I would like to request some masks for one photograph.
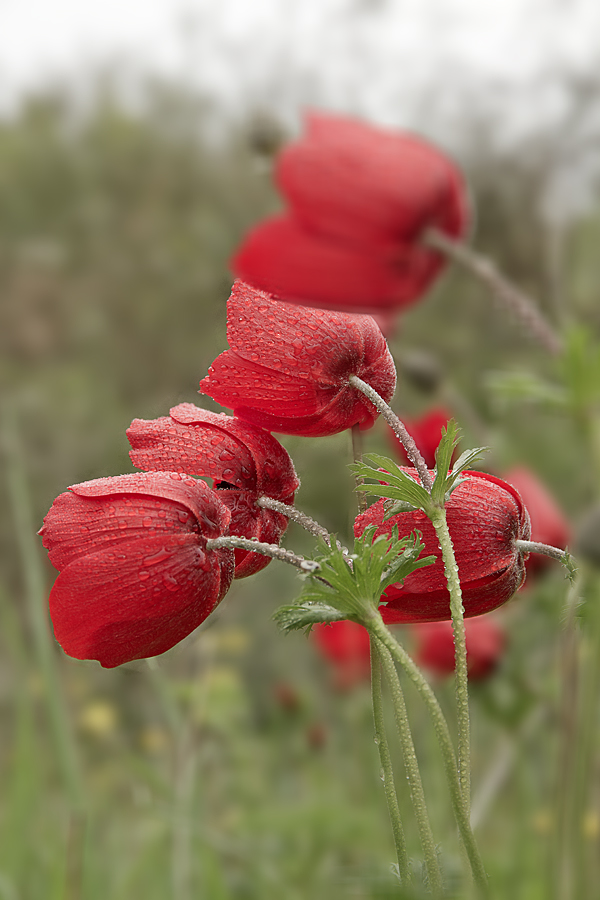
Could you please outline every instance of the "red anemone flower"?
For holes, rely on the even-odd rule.
[[[351,315],[289,305],[241,282],[236,282],[228,302],[227,335],[231,348],[217,357],[200,385],[201,391],[234,411],[235,415],[269,431],[303,436],[325,436],[338,433],[357,424],[364,430],[372,426],[378,414],[374,406],[348,382],[350,375],[356,375],[369,384],[388,402],[393,396],[396,378],[394,362],[379,328],[370,316]]]
[[[525,577],[524,557],[515,546],[515,539],[529,540],[530,534],[529,515],[518,493],[510,484],[485,473],[470,471],[464,474],[464,481],[455,489],[446,505],[447,519],[457,561],[466,617],[472,617],[490,611],[507,601],[521,585]],[[419,510],[400,513],[385,521],[385,503],[382,499],[356,518],[354,532],[359,537],[368,525],[377,525],[376,536],[389,533],[398,524],[400,537],[415,531],[421,532],[424,545],[423,556],[435,555],[436,562],[409,575],[402,584],[395,584],[388,588],[381,598],[385,604],[380,610],[386,623],[401,623],[439,621],[451,618],[449,596],[439,543],[433,526],[425,513]],[[404,469],[409,474],[417,480],[415,469]]]
[[[275,180],[291,211],[269,218],[252,229],[231,262],[234,273],[249,283],[292,302],[340,310],[382,310],[404,308],[418,299],[445,265],[444,257],[421,242],[427,228],[436,228],[455,238],[467,232],[468,202],[463,177],[456,165],[434,146],[413,134],[389,131],[353,119],[312,113],[307,116],[307,134],[284,148],[276,161]]]
[[[206,550],[206,540],[226,534],[231,514],[208,485],[174,471],[103,478],[73,486],[55,500],[40,531],[51,562],[60,572],[50,593],[50,610],[56,638],[67,654],[79,659],[98,659],[103,667],[113,667],[135,659],[162,654],[192,632],[214,609],[230,587],[234,565],[232,550]]]
[[[470,680],[483,680],[494,672],[504,652],[506,641],[506,632],[491,616],[481,616],[466,620],[465,625],[468,676]],[[415,662],[439,678],[451,675],[455,669],[455,650],[452,623],[448,621],[414,624],[411,629],[416,643]]]
[[[337,621],[338,622],[316,624],[311,631],[311,635],[322,656],[334,666],[335,672],[335,687],[342,689],[352,687],[357,681],[370,678],[370,642],[368,633],[362,625],[349,620]]]
[[[570,539],[570,527],[563,513],[548,490],[531,470],[523,466],[512,468],[503,477],[518,490],[529,512],[531,521],[531,540],[560,548],[565,549]],[[551,558],[540,554],[531,554],[526,563],[528,575],[537,574],[552,564]]]
[[[299,483],[292,461],[287,452],[271,434],[239,419],[205,410],[188,403],[183,403],[170,410],[170,416],[151,420],[134,419],[127,433],[131,446],[130,456],[134,465],[140,469],[185,472],[189,475],[212,478],[220,499],[231,512],[229,534],[278,544],[290,521],[283,514],[256,506],[259,497],[265,496],[291,505]],[[269,557],[244,550],[235,550],[235,578],[245,577],[259,571],[271,561]]]
[[[435,468],[435,453],[441,439],[442,429],[446,427],[451,416],[449,412],[442,408],[435,408],[418,419],[402,419],[403,423],[414,440],[428,468]],[[395,455],[408,465],[409,461],[403,446],[390,427],[388,431],[390,441],[395,451]]]

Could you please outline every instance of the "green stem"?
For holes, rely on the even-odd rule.
[[[481,897],[489,897],[488,880],[470,824],[469,817],[462,796],[457,770],[456,759],[447,723],[433,691],[421,672],[409,655],[393,636],[384,624],[379,614],[375,614],[370,620],[363,623],[388,649],[394,658],[401,666],[420,694],[431,717],[441,751],[443,764],[454,814],[469,861],[474,880]]]
[[[463,602],[458,570],[451,538],[447,523],[445,509],[436,508],[430,516],[440,545],[449,593],[455,649],[455,686],[458,726],[458,768],[461,791],[467,812],[470,810],[470,725],[467,660]]]
[[[406,774],[410,789],[411,799],[424,855],[429,887],[434,895],[440,896],[443,890],[442,881],[435,844],[427,810],[419,768],[411,733],[403,694],[395,665],[389,650],[379,642],[379,650],[385,674],[391,691],[395,717],[401,746]]]
[[[376,640],[371,636],[371,680],[373,713],[375,732],[375,738],[378,748],[383,776],[384,791],[388,807],[398,862],[398,869],[402,885],[409,884],[411,876],[404,834],[395,787],[390,753],[386,734],[382,700],[381,677],[381,662]]]

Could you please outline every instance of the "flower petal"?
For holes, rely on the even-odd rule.
[[[458,167],[436,147],[413,134],[389,131],[349,118],[312,114],[307,117],[308,134],[283,149],[277,160],[276,181],[302,225],[320,234],[352,243],[386,246],[402,240],[414,240],[425,227],[439,226],[456,237],[465,231],[467,216],[466,190]]]
[[[338,240],[309,231],[288,214],[266,219],[249,231],[229,264],[237,276],[252,285],[293,303],[343,311],[366,310],[383,311],[405,307],[418,298],[441,267],[442,261],[438,254],[423,247],[402,250],[397,244],[392,253],[344,244]]]
[[[50,610],[56,638],[68,655],[81,659],[97,659],[104,667],[113,667],[134,659],[152,656],[165,652],[190,633],[209,615],[227,590],[231,577],[232,567],[222,565],[222,554],[203,551],[198,535],[190,533],[166,535],[127,541],[114,548],[107,547],[73,560],[58,577],[50,595]]]

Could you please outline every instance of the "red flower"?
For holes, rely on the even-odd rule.
[[[486,473],[468,471],[464,480],[453,492],[446,506],[448,524],[454,547],[462,589],[465,616],[470,617],[488,612],[506,602],[522,584],[525,576],[523,557],[514,544],[516,539],[530,539],[529,515],[517,491],[510,485]],[[432,524],[425,514],[418,510],[401,513],[384,521],[385,512],[384,501],[380,500],[356,518],[354,533],[359,537],[368,525],[377,525],[376,536],[389,533],[394,525],[398,525],[400,537],[416,530],[421,532],[424,545],[423,556],[436,555],[436,562],[409,575],[402,585],[396,584],[387,589],[381,600],[387,603],[380,611],[386,623],[428,622],[450,619],[449,595],[438,541]],[[416,470],[404,469],[416,480]]]
[[[395,386],[395,367],[384,338],[374,320],[368,316],[349,315],[294,306],[282,302],[241,282],[236,282],[228,302],[227,334],[231,349],[218,356],[200,384],[201,391],[234,411],[235,415],[269,431],[306,436],[323,436],[335,434],[357,424],[364,430],[372,426],[378,414],[374,406],[358,391],[349,384],[349,376],[355,374],[369,384],[387,401],[392,397]]]
[[[547,489],[532,471],[522,466],[513,468],[505,474],[504,478],[518,490],[529,512],[531,521],[531,540],[564,549],[570,540],[570,526],[556,502]],[[552,564],[551,558],[538,554],[531,554],[526,563],[527,575],[537,574],[548,566]]]
[[[217,495],[203,483],[174,471],[103,478],[73,486],[55,500],[40,531],[51,562],[60,571],[50,595],[50,610],[56,638],[67,654],[79,659],[96,659],[107,668],[132,660],[161,654],[186,637],[212,612],[229,588],[233,573],[233,553],[229,550],[206,551],[206,540],[226,534],[230,514]]]
[[[348,620],[344,620],[327,624],[323,623],[316,624],[310,632],[323,657],[333,664],[336,672],[335,679],[336,688],[344,689],[353,686],[357,681],[370,678],[370,644],[368,632],[362,625]]]
[[[308,305],[347,310],[383,310],[408,306],[421,296],[444,265],[444,258],[421,242],[424,231],[433,226],[456,238],[465,233],[468,219],[466,190],[459,168],[435,147],[411,133],[387,131],[350,118],[311,114],[307,118],[307,135],[286,147],[278,157],[275,175],[278,187],[290,205],[290,212],[273,217],[253,228],[232,260],[233,271],[247,282],[287,300]]]
[[[465,626],[468,677],[473,680],[485,679],[494,672],[505,650],[506,632],[490,615],[466,619]],[[420,624],[411,627],[416,643],[415,662],[438,677],[442,677],[452,674],[455,669],[455,653],[452,623],[447,621]]]
[[[435,408],[419,419],[402,419],[403,423],[414,440],[428,467],[433,469],[435,465],[435,453],[441,439],[442,429],[446,427],[451,414],[441,408]],[[390,427],[388,433],[396,455],[405,463],[410,463],[403,446]]]
[[[292,505],[299,481],[288,453],[270,433],[238,419],[207,411],[188,403],[183,403],[170,410],[170,416],[148,421],[135,418],[127,432],[131,447],[130,456],[134,465],[144,470],[177,471],[196,476],[212,478],[220,499],[231,512],[229,534],[250,538],[269,543],[278,543],[288,524],[287,516],[255,506],[259,496],[265,496]],[[258,572],[271,561],[269,557],[244,550],[235,550],[235,578],[241,578]]]

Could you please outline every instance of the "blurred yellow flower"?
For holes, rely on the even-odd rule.
[[[101,700],[89,702],[82,710],[78,718],[79,727],[84,731],[89,734],[96,737],[103,737],[112,733],[116,730],[118,719],[118,714],[115,706],[107,701]]]

